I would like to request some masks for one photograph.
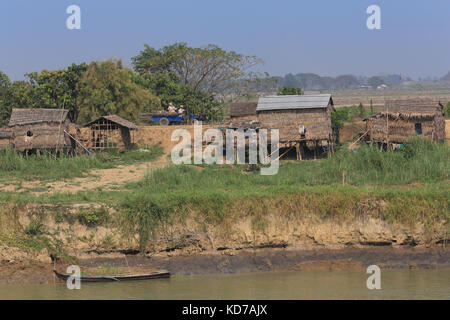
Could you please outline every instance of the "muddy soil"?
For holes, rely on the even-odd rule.
[[[363,270],[373,264],[378,265],[381,269],[402,268],[450,268],[450,252],[439,246],[432,248],[403,247],[399,248],[387,247],[370,247],[358,248],[352,247],[334,250],[326,249],[303,250],[284,248],[276,248],[252,250],[226,251],[221,252],[170,256],[171,255],[160,256],[124,255],[120,258],[98,257],[78,261],[83,271],[87,274],[96,274],[103,270],[120,270],[120,273],[141,272],[163,269],[170,271],[173,275],[182,274],[206,274],[286,271],[355,271]],[[0,264],[0,284],[22,283],[27,284],[52,283],[56,280],[52,272],[53,264],[35,263],[28,264]],[[64,272],[67,265],[60,263],[55,266],[60,272]]]

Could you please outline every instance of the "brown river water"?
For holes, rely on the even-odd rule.
[[[369,290],[366,285],[366,280],[370,275],[362,271],[313,271],[291,272],[268,272],[229,274],[191,275],[176,275],[169,279],[160,279],[131,282],[98,283],[82,284],[80,290],[68,290],[64,282],[56,280],[54,284],[38,285],[0,285],[0,299],[156,299],[439,299],[450,300],[450,269],[444,269],[393,269],[381,270],[381,289]]]

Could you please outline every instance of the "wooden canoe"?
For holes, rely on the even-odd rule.
[[[93,276],[81,275],[80,278],[81,282],[105,282],[126,281],[147,280],[151,279],[166,278],[170,278],[170,273],[167,271],[156,271],[158,272],[153,272],[145,274],[120,275],[105,276],[99,275],[101,276]],[[72,274],[63,274],[59,273],[55,270],[53,270],[56,276],[61,280],[66,281]]]

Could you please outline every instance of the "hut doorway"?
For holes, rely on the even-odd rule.
[[[421,135],[422,133],[422,124],[420,123],[415,123],[415,130],[416,134]]]

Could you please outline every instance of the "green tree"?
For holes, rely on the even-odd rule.
[[[77,102],[79,91],[77,85],[89,66],[85,63],[80,64],[73,64],[66,69],[52,71],[44,70],[40,73],[33,72],[33,73],[26,74],[32,87],[33,107],[68,109],[72,120],[76,121],[79,113]]]
[[[132,58],[132,62],[135,70],[142,75],[147,76],[153,76],[157,74],[175,74],[181,85],[185,85],[196,91],[201,91],[212,94],[213,93],[224,95],[229,91],[235,81],[245,78],[248,72],[255,66],[263,62],[254,56],[245,56],[232,51],[226,51],[215,45],[210,45],[200,48],[196,48],[188,47],[186,43],[176,43],[159,49],[145,45],[145,49],[138,55]]]
[[[0,71],[0,94],[3,94],[4,92],[11,84],[9,77],[7,75]]]
[[[278,94],[279,95],[302,95],[303,93],[302,89],[298,87],[290,86],[283,86],[280,90]]]
[[[145,78],[134,72],[133,77],[133,81],[156,95],[161,101],[161,106],[166,109],[170,101],[176,106],[184,105],[185,110],[189,113],[193,113],[197,115],[203,114],[207,115],[209,119],[220,119],[222,103],[213,97],[214,96],[205,92],[196,91],[189,87],[180,83],[175,74],[156,74]]]
[[[130,120],[136,120],[141,112],[144,110],[148,111],[160,108],[160,99],[136,83],[132,70],[123,67],[121,61],[108,60],[103,62],[92,62],[84,73],[77,86],[79,93],[77,101],[79,108],[79,113],[78,122],[83,123],[87,122],[103,115],[114,114]]]
[[[339,142],[339,134],[340,130],[344,127],[345,122],[352,121],[353,117],[352,113],[352,109],[346,106],[344,107],[338,108],[333,112],[331,114],[331,121],[332,129],[334,134],[337,138],[337,142]]]
[[[11,83],[8,76],[2,72],[0,70],[0,126],[2,126],[6,124],[10,114],[10,108],[7,104],[7,96]]]
[[[444,112],[445,118],[450,119],[450,102],[448,102],[444,108]]]
[[[1,73],[0,76],[0,126],[6,125],[9,121],[10,116],[12,108],[18,108],[35,107],[35,96],[32,85],[26,81],[15,81],[11,83],[8,78],[5,74]]]

